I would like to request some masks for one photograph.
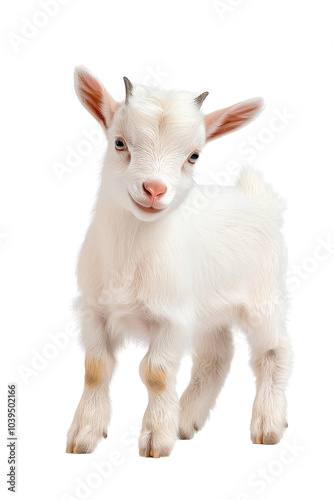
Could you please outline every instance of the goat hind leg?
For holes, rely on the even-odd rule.
[[[250,344],[252,349],[251,361],[251,365],[256,376],[256,381],[257,389],[253,407],[251,426],[251,438],[254,444],[275,444],[279,442],[287,425],[287,408],[285,390],[290,372],[292,355],[289,340],[284,326],[278,331],[277,336],[278,340],[269,345],[264,339],[264,345],[258,342],[258,338],[268,339],[268,333],[273,332],[273,327],[269,321],[264,328],[257,329],[249,337]]]
[[[223,327],[220,331],[214,332],[208,332],[200,337],[193,358],[193,363],[191,379],[180,400],[180,406],[179,439],[191,439],[196,431],[200,430],[204,425],[212,408],[229,372],[233,353],[233,346],[232,335],[229,329]]]

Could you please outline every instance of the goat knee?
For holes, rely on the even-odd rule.
[[[161,394],[166,391],[167,383],[167,374],[166,369],[162,368],[161,366],[155,365],[148,361],[144,358],[141,364],[140,369],[140,375],[148,390],[156,394]]]
[[[94,389],[101,385],[103,381],[103,374],[105,370],[105,366],[103,362],[97,359],[86,357],[85,362],[85,386],[89,389]]]

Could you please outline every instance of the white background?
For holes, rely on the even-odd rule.
[[[8,382],[18,383],[18,477],[16,498],[21,499],[158,499],[182,498],[222,500],[329,498],[333,495],[332,470],[333,444],[333,271],[334,267],[333,188],[333,27],[330,1],[286,0],[229,0],[223,1],[185,0],[63,1],[57,12],[42,15],[41,1],[2,2],[1,53],[1,146],[0,223],[1,309],[1,498],[13,498],[6,488],[7,457],[6,442],[6,393]],[[79,103],[73,89],[73,67],[82,63],[99,77],[118,101],[124,99],[123,74],[134,82],[199,92],[210,91],[202,110],[209,112],[253,96],[263,96],[267,107],[254,123],[209,145],[197,166],[198,182],[213,182],[212,173],[218,174],[222,184],[233,183],[239,166],[250,161],[265,172],[265,177],[288,202],[284,232],[289,246],[291,303],[289,327],[295,352],[294,372],[288,389],[289,427],[281,444],[274,446],[252,445],[248,433],[255,387],[249,366],[247,345],[241,334],[236,334],[236,352],[231,371],[208,425],[191,441],[178,441],[170,457],[158,460],[139,458],[136,441],[147,399],[146,390],[139,378],[138,365],[145,351],[133,345],[119,355],[119,368],[111,384],[113,415],[108,436],[91,455],[65,455],[66,434],[83,387],[84,355],[77,342],[78,332],[70,328],[74,320],[71,302],[76,295],[75,264],[94,202],[105,144],[87,145],[86,133],[99,127]],[[55,165],[66,164],[66,155],[82,147],[84,151],[61,177]],[[190,363],[186,358],[179,375],[180,393],[188,382]],[[256,138],[257,149],[244,150]],[[284,121],[272,118],[283,113]]]

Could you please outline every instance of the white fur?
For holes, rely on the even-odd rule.
[[[166,387],[161,395],[149,389],[149,401],[139,442],[140,454],[146,456],[161,456],[169,454],[177,438],[191,438],[204,424],[228,373],[233,352],[231,329],[237,324],[245,330],[251,349],[251,364],[257,378],[257,394],[254,402],[251,432],[253,442],[279,442],[286,425],[286,405],[284,392],[290,369],[290,351],[286,328],[286,291],[285,287],[286,251],[280,228],[283,203],[263,179],[262,174],[250,168],[243,169],[235,187],[221,188],[195,215],[187,216],[203,187],[193,186],[193,166],[186,161],[194,150],[200,151],[227,115],[225,110],[205,117],[195,104],[193,94],[135,86],[126,103],[116,104],[99,82],[94,80],[101,88],[107,135],[108,145],[95,211],[81,251],[78,266],[78,281],[81,292],[78,302],[82,320],[82,340],[88,357],[104,361],[107,366],[100,386],[94,390],[86,387],[68,435],[68,444],[77,452],[91,452],[109,424],[108,385],[115,361],[115,353],[126,337],[133,336],[147,342],[148,352],[141,364],[140,374],[145,382],[145,366],[158,367],[166,373]],[[146,198],[141,184],[157,180],[167,186],[167,192],[158,203],[165,208],[157,213],[143,213],[131,199],[145,205]],[[176,374],[183,355],[189,347],[193,351],[194,361],[191,380],[179,403],[175,388]],[[79,68],[76,73],[76,86],[79,97],[85,104],[81,90],[83,77],[94,78],[85,69]],[[115,151],[114,137],[122,137],[128,145],[128,152]],[[242,121],[249,121],[256,113],[251,111]],[[245,103],[256,103],[258,111],[263,103],[252,100]]]

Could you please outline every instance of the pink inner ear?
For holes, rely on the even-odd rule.
[[[205,117],[205,123],[207,140],[211,140],[230,132],[244,125],[255,117],[261,109],[263,105],[262,99],[250,99],[250,100],[242,102],[224,109],[213,112]]]
[[[102,122],[106,129],[107,125],[105,117],[102,112],[104,105],[104,99],[103,94],[104,90],[101,84],[95,79],[85,74],[81,74],[79,81],[79,90],[83,103],[98,121]]]

